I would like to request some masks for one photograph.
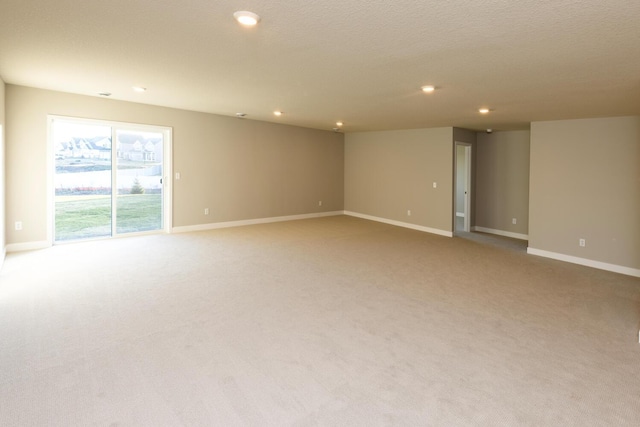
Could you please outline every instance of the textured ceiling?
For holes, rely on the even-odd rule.
[[[98,92],[112,92],[111,98],[225,115],[246,112],[249,118],[321,129],[333,129],[337,120],[345,121],[344,131],[456,126],[473,129],[524,129],[531,121],[640,114],[640,0],[460,0],[456,1],[416,0],[324,0],[320,1],[278,0],[213,1],[209,0],[1,0],[0,5],[0,76],[8,83],[96,96]],[[263,17],[259,25],[251,29],[241,27],[231,18],[235,10],[251,10]],[[429,96],[420,91],[421,85],[435,84],[439,89]],[[495,110],[486,117],[476,111],[483,105]],[[131,91],[133,84],[149,88],[142,94]],[[284,116],[274,117],[273,110],[284,110]]]

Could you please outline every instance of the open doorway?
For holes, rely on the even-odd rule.
[[[454,210],[454,234],[460,232],[469,232],[471,228],[471,154],[472,147],[471,144],[460,142],[455,142],[455,179]]]
[[[171,208],[169,169],[171,135],[170,128],[58,117],[50,117],[50,141],[53,165],[53,216],[52,223],[54,243],[116,236],[134,233],[165,232],[169,230]]]

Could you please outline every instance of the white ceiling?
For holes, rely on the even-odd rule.
[[[233,1],[191,0],[1,0],[0,5],[0,76],[8,83],[96,96],[99,91],[112,92],[111,98],[232,116],[239,112],[248,113],[248,118],[322,129],[332,129],[338,119],[345,122],[344,131],[351,131],[454,126],[473,129],[525,129],[531,121],[640,114],[640,0],[383,0],[255,0]],[[232,19],[234,10],[250,10],[263,17],[256,29],[243,28]],[[440,89],[428,96],[420,91],[421,85],[434,84]],[[496,110],[486,117],[476,111],[483,105]],[[149,88],[142,94],[132,91],[133,84]],[[286,112],[281,118],[273,115],[274,109]]]

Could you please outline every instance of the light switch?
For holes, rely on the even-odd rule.
[[[437,188],[437,182],[433,182],[433,188]]]
[[[180,180],[181,178],[181,174],[178,172],[175,173],[175,178],[176,180]]]

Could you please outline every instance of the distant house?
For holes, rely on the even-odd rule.
[[[154,162],[161,158],[162,144],[160,139],[150,139],[143,142],[136,140],[133,143],[119,140],[117,143],[117,158],[122,159],[135,161]]]
[[[84,138],[74,137],[66,141],[55,143],[55,155],[56,159],[92,159],[111,160],[111,138],[105,137]],[[134,140],[122,139],[118,138],[116,149],[118,159],[145,162],[154,162],[162,160],[162,138],[152,138],[141,141],[138,139]]]
[[[66,141],[56,143],[55,148],[55,155],[56,159],[76,158],[89,159],[96,159],[111,160],[111,142],[110,138],[103,137],[85,138],[74,137]]]

